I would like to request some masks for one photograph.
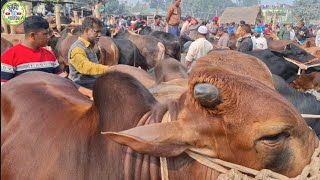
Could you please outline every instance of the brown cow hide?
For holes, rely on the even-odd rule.
[[[297,176],[308,163],[319,141],[312,130],[308,127],[296,109],[273,89],[271,74],[265,65],[250,56],[234,51],[214,51],[197,61],[189,78],[188,89],[175,101],[160,105],[146,88],[133,77],[127,74],[115,71],[106,73],[98,78],[93,89],[94,102],[80,94],[71,82],[52,74],[37,72],[26,73],[15,78],[2,86],[1,101],[1,122],[3,126],[1,130],[1,179],[72,179],[142,179],[160,179],[159,156],[167,157],[169,179],[216,179],[218,173],[188,157],[184,152],[188,150],[259,170],[267,168],[291,177]],[[211,107],[203,106],[207,99],[200,96],[202,85],[217,88],[209,93],[220,101],[210,99]],[[128,146],[138,153],[128,157],[135,161],[126,161],[127,147],[118,145],[121,144]],[[156,123],[137,127],[140,120],[150,115],[150,122]],[[172,122],[159,123],[168,109]],[[130,170],[130,174],[124,174],[125,168]],[[124,162],[135,162],[129,164]]]
[[[23,34],[9,34],[1,33],[1,37],[5,39],[13,44],[13,46],[17,44],[22,43],[24,41],[25,35]]]
[[[24,34],[24,27],[23,23],[16,26],[13,26],[13,31],[14,29],[15,34]]]
[[[295,80],[291,83],[290,84],[291,86],[300,91],[303,92],[310,90],[313,90],[320,91],[320,72],[313,72],[309,74],[302,73],[296,80]]]
[[[151,76],[145,71],[141,69],[131,66],[119,64],[114,66],[109,67],[108,72],[112,72],[114,71],[118,72],[122,72],[130,75],[134,77],[142,84],[147,88],[148,88],[152,87],[155,83],[155,79]]]
[[[188,79],[187,70],[183,65],[183,64],[173,58],[170,57],[166,55],[164,59],[161,61],[157,62],[154,68],[155,76],[156,80],[156,84],[159,84],[163,82],[167,82],[176,79]]]
[[[1,37],[1,54],[10,48],[13,47],[13,44],[7,40],[5,38]]]
[[[150,69],[155,66],[156,63],[164,59],[165,55],[165,47],[161,41],[156,38],[152,36],[144,35],[138,35],[134,33],[129,31],[126,35],[126,39],[127,39],[133,42],[137,47],[143,56],[145,57]]]
[[[320,47],[303,47],[303,49],[312,55],[318,58],[319,60],[320,58]]]
[[[99,60],[100,64],[106,65],[110,66],[118,64],[119,60],[119,50],[118,48],[109,37],[100,37],[100,39],[97,46],[96,47],[100,52],[100,58]],[[74,42],[78,39],[79,35],[71,35],[73,36],[68,36],[63,40],[60,42],[57,48],[57,53],[58,59],[60,64],[65,64],[63,65],[68,66],[68,53],[71,46]]]
[[[289,40],[269,40],[267,41],[268,45],[269,50],[270,49],[279,51],[284,50],[287,45],[291,43],[295,43],[294,44],[299,46],[298,42],[297,41]]]
[[[115,65],[119,63],[120,53],[118,48],[115,43],[114,43],[110,37],[106,37],[102,36],[102,38],[101,36],[97,45],[100,51],[100,55],[101,55],[99,60],[100,64],[106,65],[109,66]]]

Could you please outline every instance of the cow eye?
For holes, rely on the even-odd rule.
[[[282,141],[283,140],[287,139],[290,135],[288,132],[282,132],[274,135],[270,135],[264,136],[260,138],[259,137],[259,141],[264,143],[267,144],[271,144],[269,145],[275,144]]]

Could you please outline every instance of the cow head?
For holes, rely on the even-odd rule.
[[[289,58],[302,63],[306,63],[312,60],[315,60],[316,58],[316,57],[306,51],[298,46],[292,43],[290,43],[285,46],[284,50],[280,51],[272,51],[274,54],[280,57],[282,57]],[[308,69],[306,73],[312,72],[313,71],[320,71],[320,67],[313,67],[309,69]],[[318,60],[319,62],[319,59]]]
[[[284,50],[280,51],[271,51],[278,56],[283,57],[289,58],[300,62],[303,63],[305,63],[315,58],[316,57],[312,55],[303,49],[292,43],[290,43],[285,46]]]
[[[161,123],[142,126],[117,133],[110,132],[105,135],[118,143],[126,145],[138,152],[156,156],[170,157],[179,155],[187,150],[208,156],[218,158],[259,170],[266,168],[292,177],[298,175],[309,162],[314,150],[318,144],[318,140],[315,134],[307,125],[297,110],[274,90],[258,80],[212,64],[202,57],[195,65],[189,79],[189,86],[188,91],[184,93],[176,103],[176,110],[171,122]]]

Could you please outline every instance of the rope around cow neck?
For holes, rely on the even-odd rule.
[[[300,175],[294,178],[290,178],[278,173],[272,171],[268,169],[264,169],[259,171],[246,167],[219,159],[206,156],[195,153],[189,150],[185,152],[192,158],[201,164],[222,173],[218,176],[218,180],[249,180],[253,179],[270,180],[320,180],[320,140],[319,145],[315,150],[311,158],[311,163],[305,167]],[[162,180],[169,180],[167,159],[164,157],[160,157],[160,161],[161,177]],[[171,118],[168,111],[167,111],[164,116],[161,123],[170,122]]]
[[[296,74],[300,75],[301,74],[301,70],[307,70],[307,69],[312,67],[316,67],[320,66],[320,63],[315,64],[311,65],[307,65],[318,61],[320,62],[320,60],[318,58],[314,58],[308,61],[309,62],[302,63],[300,62],[289,58],[283,57],[283,58],[289,62],[290,62],[296,65],[297,67],[298,65],[299,70],[298,68],[298,73]]]

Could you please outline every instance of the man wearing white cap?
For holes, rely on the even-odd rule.
[[[189,50],[185,59],[185,65],[188,69],[189,67],[188,73],[190,73],[193,65],[194,65],[197,59],[206,55],[213,47],[211,43],[207,40],[206,41],[206,36],[208,32],[208,29],[205,27],[207,26],[201,26],[198,28],[198,32],[195,41],[191,43]]]

